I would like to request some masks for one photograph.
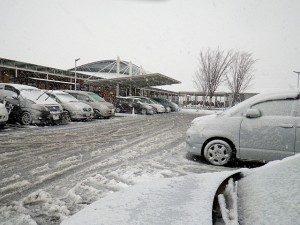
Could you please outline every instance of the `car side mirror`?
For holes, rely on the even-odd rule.
[[[248,109],[245,114],[246,117],[249,118],[257,118],[261,116],[261,114],[260,110],[256,109]]]
[[[90,102],[90,98],[89,100],[88,96],[85,100],[88,102]]]

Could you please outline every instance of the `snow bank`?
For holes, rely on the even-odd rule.
[[[157,179],[153,182],[144,182],[115,193],[112,193],[85,208],[81,211],[68,219],[62,222],[62,225],[73,225],[86,224],[90,225],[131,224],[149,224],[153,225],[158,224],[198,224],[212,224],[212,206],[215,193],[222,181],[237,171],[231,171],[190,175],[167,179]],[[253,169],[244,169],[238,170],[243,173],[244,177],[237,182],[229,181],[225,190],[219,198],[221,211],[223,211],[223,218],[226,224],[241,224],[285,224],[294,225],[299,224],[300,210],[300,196],[299,192],[300,182],[300,154],[280,161],[271,162],[262,167]]]
[[[70,218],[62,222],[62,225],[77,225],[87,224],[92,225],[109,224],[113,225],[118,224],[149,224],[153,225],[158,224],[172,224],[176,225],[189,224],[206,225],[212,223],[212,206],[215,193],[221,182],[230,175],[234,173],[233,171],[217,173],[209,173],[197,175],[190,175],[167,179],[160,179],[150,182],[145,182],[109,195],[92,204]]]

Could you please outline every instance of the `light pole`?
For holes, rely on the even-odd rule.
[[[297,88],[299,88],[299,76],[300,72],[294,71],[293,72],[298,74]]]
[[[73,90],[76,90],[77,76],[76,72],[77,66],[77,61],[81,60],[79,59],[81,58],[77,58],[76,60],[75,58],[75,89]]]

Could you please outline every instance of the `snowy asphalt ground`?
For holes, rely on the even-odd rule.
[[[159,178],[180,176],[190,174],[229,170],[235,169],[231,167],[217,167],[206,164],[202,159],[191,159],[186,157],[185,140],[185,133],[190,123],[198,114],[179,112],[149,116],[131,115],[104,120],[94,120],[86,122],[73,122],[67,125],[43,127],[11,127],[0,131],[0,224],[16,224],[22,222],[22,224],[59,224],[64,219],[69,217],[93,202],[103,197],[108,193],[117,191],[140,182],[152,180]]]

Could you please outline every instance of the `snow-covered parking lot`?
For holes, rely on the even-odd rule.
[[[64,220],[93,202],[103,197],[110,192],[114,192],[141,182],[159,178],[180,176],[190,174],[228,170],[232,170],[235,168],[211,166],[200,160],[186,159],[185,138],[185,133],[192,119],[198,116],[197,112],[188,113],[182,111],[178,113],[163,114],[148,116],[134,115],[120,116],[107,120],[94,120],[87,122],[77,122],[62,126],[9,128],[0,131],[0,224],[60,224]]]

